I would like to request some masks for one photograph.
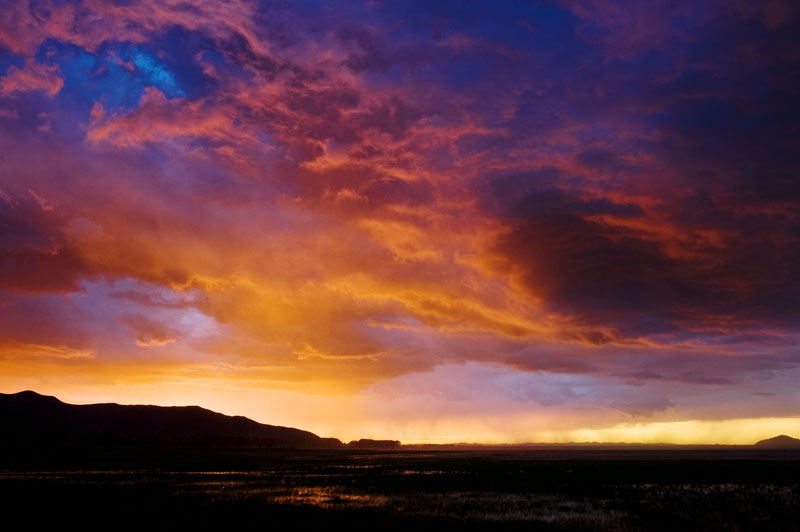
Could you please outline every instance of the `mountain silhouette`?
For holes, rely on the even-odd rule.
[[[139,446],[143,445],[202,448],[338,448],[343,444],[335,438],[322,438],[310,432],[292,428],[262,424],[241,416],[228,416],[196,406],[168,407],[141,405],[98,404],[82,405],[66,404],[55,397],[41,395],[32,391],[24,391],[14,394],[0,394],[0,446],[8,448],[44,448],[124,446]]]
[[[786,435],[780,435],[775,437],[759,441],[754,445],[763,448],[779,449],[800,448],[800,440]]]

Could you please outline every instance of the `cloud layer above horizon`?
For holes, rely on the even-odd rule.
[[[198,404],[340,436],[522,441],[624,425],[741,419],[800,417],[800,138],[800,9],[794,1],[690,1],[417,2],[29,0],[0,6],[0,387],[7,393],[27,387],[73,399]]]

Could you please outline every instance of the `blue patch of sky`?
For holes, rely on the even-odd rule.
[[[187,46],[173,32],[148,45],[125,43],[105,43],[92,53],[78,46],[51,39],[46,40],[37,51],[35,58],[38,62],[59,66],[65,84],[56,99],[61,105],[88,119],[88,111],[97,102],[101,102],[107,111],[129,111],[137,107],[141,97],[148,87],[155,87],[164,94],[167,99],[182,97],[198,97],[210,89],[210,82],[194,59],[197,50],[196,46]],[[5,60],[0,52],[0,69]]]
[[[23,58],[9,49],[1,45],[0,46],[0,76],[5,76],[12,65],[18,68],[22,68],[24,64]]]
[[[130,56],[131,62],[136,68],[138,72],[144,79],[147,82],[161,90],[168,97],[178,97],[186,95],[178,86],[173,74],[166,69],[164,65],[148,54],[140,51],[134,51]]]
[[[591,46],[576,36],[575,30],[578,20],[573,13],[548,4],[509,1],[457,3],[450,2],[383,4],[376,8],[365,10],[363,20],[368,24],[374,19],[384,30],[376,39],[375,45],[386,57],[401,58],[404,50],[422,46],[427,52],[426,62],[414,64],[412,73],[401,60],[386,72],[375,72],[372,81],[379,84],[390,83],[410,78],[460,90],[467,87],[472,91],[514,89],[532,80],[541,81],[545,78],[559,80],[574,77],[579,59],[592,50]],[[435,45],[455,36],[469,38],[474,44],[461,51]]]
[[[214,57],[209,58],[209,52],[213,52],[218,48],[219,44],[200,32],[190,31],[180,27],[175,27],[165,33],[155,38],[144,46],[139,47],[140,51],[147,50],[152,58],[157,56],[160,62],[170,74],[185,97],[192,99],[206,95],[215,88],[215,81],[204,74],[198,58],[202,57],[204,61],[213,61]]]

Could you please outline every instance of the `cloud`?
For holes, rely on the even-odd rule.
[[[248,386],[317,386],[317,392],[352,394],[392,381],[391,393],[413,395],[418,387],[441,391],[442,409],[474,385],[501,411],[522,402],[586,424],[584,409],[602,409],[607,424],[635,417],[733,415],[712,401],[751,409],[752,393],[774,393],[796,369],[799,252],[796,129],[797,18],[789,4],[659,2],[645,7],[619,1],[451,5],[446,3],[277,4],[248,2],[18,2],[0,11],[0,319],[5,348],[19,364],[28,345],[96,354],[79,371],[147,382],[156,371],[212,381],[218,371]],[[80,361],[30,355],[47,367]],[[764,401],[752,415],[767,415],[777,400]]]
[[[174,342],[182,336],[179,332],[167,325],[160,323],[141,315],[130,315],[125,320],[126,324],[134,330],[136,334],[135,344],[141,347],[154,347],[163,346]]]
[[[41,91],[51,97],[56,96],[63,86],[63,81],[58,72],[58,67],[39,64],[34,62],[29,62],[21,69],[14,65],[11,65],[5,75],[0,80],[0,95],[5,96],[12,96],[16,94],[34,91]]]

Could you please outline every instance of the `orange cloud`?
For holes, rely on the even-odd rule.
[[[51,97],[55,96],[59,92],[63,86],[63,81],[58,73],[59,67],[55,65],[51,66],[37,63],[29,60],[22,69],[12,65],[4,77],[0,78],[0,95],[7,96],[12,96],[16,94],[34,91],[42,91]]]

